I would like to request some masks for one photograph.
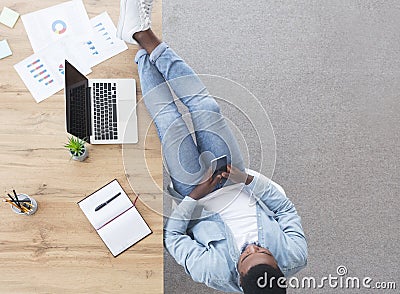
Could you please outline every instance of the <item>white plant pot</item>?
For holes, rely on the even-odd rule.
[[[72,153],[71,151],[70,153],[71,155],[73,160],[82,161],[84,161],[88,156],[88,150],[85,145],[84,149],[84,153],[81,155],[77,156],[73,154]]]

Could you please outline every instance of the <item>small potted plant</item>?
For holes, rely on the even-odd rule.
[[[88,151],[85,145],[85,141],[74,137],[72,136],[68,138],[68,143],[64,145],[69,151],[73,160],[82,161],[86,159],[88,155]]]

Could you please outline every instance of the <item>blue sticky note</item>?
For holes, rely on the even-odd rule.
[[[3,40],[1,41],[0,42],[0,59],[7,57],[13,54],[8,44],[7,40]]]

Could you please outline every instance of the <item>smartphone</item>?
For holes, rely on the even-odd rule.
[[[217,175],[224,173],[222,172],[227,172],[227,157],[228,156],[224,155],[223,156],[216,158],[211,161],[211,166],[214,170],[215,167],[215,170],[212,176],[213,180]]]

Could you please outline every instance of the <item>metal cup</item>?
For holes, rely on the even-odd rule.
[[[32,205],[33,206],[27,205],[26,204],[26,208],[29,210],[26,213],[22,211],[16,207],[12,205],[11,204],[11,208],[15,213],[20,214],[27,215],[31,215],[35,213],[37,211],[38,205],[35,199],[25,194],[18,194],[18,200],[21,201],[29,201],[27,202],[22,202],[21,205],[23,205],[23,203],[28,203]]]

